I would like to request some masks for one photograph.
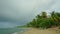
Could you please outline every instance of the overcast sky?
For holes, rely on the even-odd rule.
[[[22,25],[30,21],[38,14],[42,11],[45,11],[49,13],[50,12],[55,10],[55,11],[59,12],[60,10],[60,0],[0,0],[0,27],[9,27],[18,25]]]

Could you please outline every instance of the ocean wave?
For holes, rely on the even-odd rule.
[[[25,31],[19,31],[21,32],[16,32],[12,34],[21,34]]]
[[[19,34],[16,32],[14,33],[12,34]]]

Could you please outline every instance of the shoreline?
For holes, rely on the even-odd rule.
[[[14,34],[21,34],[30,30],[32,28],[22,28],[27,30],[17,32],[11,33]]]

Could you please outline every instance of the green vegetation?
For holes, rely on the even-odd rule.
[[[56,12],[53,11],[49,16],[48,16],[46,12],[42,12],[40,16],[40,14],[36,16],[36,18],[32,20],[32,21],[27,24],[28,27],[32,27],[41,28],[45,29],[43,28],[49,28],[53,26],[60,26],[60,13]]]

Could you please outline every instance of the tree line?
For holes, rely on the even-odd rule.
[[[40,28],[48,28],[58,26],[60,26],[60,13],[58,12],[52,11],[48,17],[48,14],[45,12],[41,12],[41,14],[39,14],[35,17],[37,18],[35,18],[30,22],[26,25],[29,27],[33,27]]]

